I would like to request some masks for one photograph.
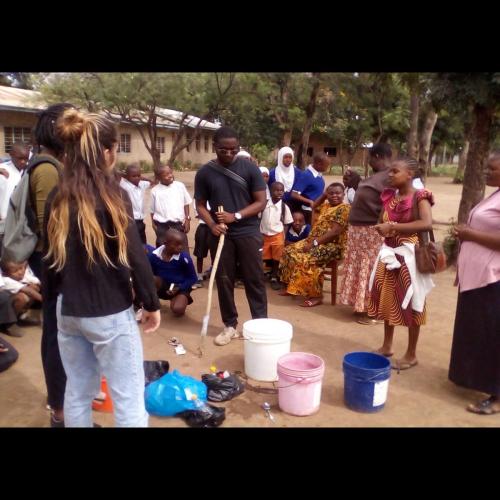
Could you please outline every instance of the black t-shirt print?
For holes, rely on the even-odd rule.
[[[234,181],[213,169],[206,163],[195,175],[195,199],[209,200],[213,220],[216,222],[215,213],[221,204],[225,211],[231,213],[239,212],[254,201],[252,193],[259,191],[265,191],[266,187],[259,168],[249,160],[238,158],[227,168],[246,180],[248,184],[248,191]],[[228,235],[233,238],[256,235],[260,234],[260,219],[256,215],[241,220],[228,225]]]

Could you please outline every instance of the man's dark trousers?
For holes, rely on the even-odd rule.
[[[263,270],[262,256],[263,236],[259,233],[255,235],[240,237],[232,239],[226,235],[225,240],[216,275],[219,303],[222,319],[225,326],[237,327],[238,315],[234,299],[234,288],[237,263],[245,286],[245,292],[253,319],[262,318],[267,318],[267,298]],[[214,260],[219,238],[211,234],[210,247],[212,259]]]

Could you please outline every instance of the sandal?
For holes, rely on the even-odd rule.
[[[490,415],[500,413],[500,403],[497,409],[493,408],[493,404],[498,403],[498,398],[494,396],[490,396],[490,397],[484,400],[474,404],[471,404],[466,407],[466,410],[473,413],[483,415]]]
[[[322,303],[321,299],[317,302],[313,302],[312,300],[308,299],[299,305],[302,307],[312,307],[323,304]]]
[[[400,371],[409,369],[417,365],[418,364],[418,360],[416,360],[410,363],[411,362],[403,362],[400,360],[396,359],[391,362],[391,368],[397,370],[398,375]]]

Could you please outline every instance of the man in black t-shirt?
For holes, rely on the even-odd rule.
[[[216,277],[221,315],[225,326],[223,331],[214,339],[215,345],[225,345],[239,335],[236,329],[238,322],[238,314],[234,300],[234,289],[236,268],[238,264],[245,286],[245,291],[253,319],[267,317],[267,299],[263,273],[262,256],[263,239],[260,233],[260,221],[257,215],[266,207],[266,186],[257,166],[245,158],[235,158],[239,150],[239,141],[236,132],[227,127],[222,127],[214,134],[214,145],[217,158],[202,167],[195,176],[195,196],[198,214],[211,229],[210,247],[213,259],[215,254],[220,234],[225,234],[225,240]],[[208,200],[211,212],[205,207]],[[223,207],[222,213],[217,211],[219,206]]]

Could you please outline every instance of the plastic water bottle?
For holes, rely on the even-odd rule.
[[[202,400],[198,398],[197,394],[193,394],[191,398],[191,400],[192,400],[196,410],[205,413],[211,414],[212,412],[211,408]]]

